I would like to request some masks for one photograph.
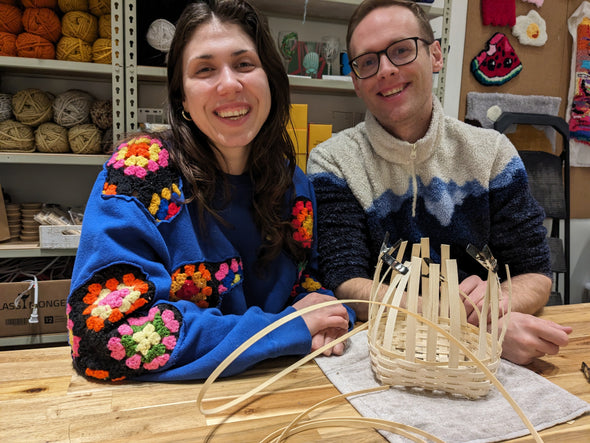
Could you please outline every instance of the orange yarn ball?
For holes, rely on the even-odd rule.
[[[79,38],[91,44],[96,40],[98,32],[98,18],[89,13],[81,11],[72,11],[65,14],[62,19],[62,35],[70,37]]]
[[[20,57],[47,59],[55,59],[55,47],[49,40],[37,35],[25,32],[26,33],[19,34],[16,40],[17,55]]]
[[[22,19],[25,30],[30,33],[38,35],[54,43],[58,41],[61,36],[61,21],[54,10],[47,8],[26,8]]]
[[[111,14],[104,14],[99,17],[98,22],[98,33],[100,38],[107,38],[111,39]]]
[[[95,63],[110,64],[112,63],[111,55],[112,57],[111,39],[102,38],[98,38],[94,43],[92,48],[93,54],[93,60]]]
[[[18,34],[23,31],[22,18],[22,14],[21,10],[17,7],[12,5],[0,3],[0,31],[7,32],[14,34]]]
[[[5,32],[0,32],[0,56],[17,56],[16,44],[16,40],[17,36],[11,33]]]
[[[16,4],[16,0],[0,0],[0,3],[5,4],[14,5]]]
[[[65,13],[72,11],[88,11],[88,0],[58,0],[58,5],[60,10]]]
[[[22,3],[25,8],[47,8],[56,9],[57,5],[57,0],[21,0]]]
[[[59,60],[87,62],[92,62],[92,46],[88,43],[81,39],[73,37],[63,36],[57,44],[56,57]]]

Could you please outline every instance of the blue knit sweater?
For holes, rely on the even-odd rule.
[[[526,172],[516,150],[507,137],[493,130],[474,127],[444,115],[440,102],[435,97],[433,115],[428,131],[423,138],[412,144],[392,137],[368,111],[364,122],[337,134],[311,151],[307,169],[315,189],[318,206],[318,247],[322,281],[329,289],[336,289],[342,282],[355,277],[371,278],[386,231],[392,240],[403,239],[415,244],[423,237],[430,238],[431,258],[440,263],[440,244],[450,244],[450,256],[457,260],[461,278],[474,274],[486,277],[486,270],[465,252],[469,243],[479,248],[487,244],[503,269],[508,264],[512,276],[527,273],[540,273],[550,276],[550,262],[543,211],[529,193]]]
[[[145,137],[131,140],[118,148],[99,174],[88,202],[68,300],[68,323],[74,368],[84,376],[104,380],[136,379],[145,380],[178,380],[206,378],[232,352],[247,339],[266,326],[294,311],[293,303],[310,292],[329,294],[312,276],[317,261],[315,245],[314,194],[307,177],[298,168],[294,178],[295,198],[289,198],[292,209],[289,214],[295,237],[309,250],[307,263],[297,263],[283,252],[261,275],[253,272],[257,249],[261,239],[250,210],[251,184],[246,176],[231,177],[234,192],[232,202],[221,210],[229,224],[221,225],[210,216],[205,233],[198,224],[194,204],[184,204],[183,184],[177,173],[168,163],[168,151],[161,140]],[[296,318],[277,329],[251,347],[224,371],[223,376],[235,374],[266,358],[309,353],[311,346],[311,336],[303,320]]]

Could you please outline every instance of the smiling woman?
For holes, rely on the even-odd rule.
[[[315,241],[315,196],[306,175],[295,165],[293,147],[286,130],[290,107],[288,79],[264,17],[245,0],[209,0],[190,3],[179,18],[168,56],[168,87],[170,132],[134,136],[118,147],[98,177],[87,205],[68,303],[68,323],[74,368],[86,377],[104,380],[176,380],[206,378],[238,344],[269,324],[299,309],[333,299],[333,294],[314,278],[317,260]],[[343,335],[354,320],[353,312],[338,304],[313,311],[277,330],[226,369],[224,375],[235,374],[266,358],[307,353]],[[341,343],[325,353],[343,353]]]

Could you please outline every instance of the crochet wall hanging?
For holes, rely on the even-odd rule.
[[[399,241],[389,246],[387,236],[381,248],[379,260],[374,273],[370,300],[347,300],[348,303],[369,303],[369,320],[346,334],[306,356],[249,391],[222,405],[209,409],[202,407],[207,391],[224,370],[242,353],[258,340],[289,321],[315,309],[344,302],[336,300],[299,310],[264,328],[242,344],[222,362],[205,382],[199,392],[197,402],[203,415],[216,414],[247,401],[284,376],[323,353],[327,349],[362,331],[366,331],[373,375],[382,385],[326,399],[296,417],[289,425],[270,434],[262,442],[283,441],[298,433],[323,427],[348,427],[386,430],[418,442],[432,441],[443,442],[440,438],[416,427],[377,418],[359,417],[306,418],[310,412],[347,397],[389,390],[396,386],[417,387],[426,391],[440,391],[472,401],[486,396],[493,385],[509,403],[537,442],[542,442],[534,426],[494,375],[500,361],[503,340],[510,314],[511,297],[510,274],[507,268],[508,300],[506,304],[502,302],[497,262],[487,247],[480,251],[470,245],[468,252],[488,270],[487,287],[482,309],[474,308],[480,318],[488,318],[491,322],[491,333],[467,323],[462,298],[468,297],[459,290],[457,263],[449,257],[450,247],[442,245],[441,256],[442,265],[432,262],[429,257],[430,243],[426,238],[411,248],[412,259],[402,263],[407,243]],[[407,293],[407,309],[400,306],[403,293]],[[506,319],[500,331],[498,319],[501,315]],[[422,297],[422,315],[418,308],[418,297]],[[381,302],[378,295],[385,293]]]
[[[481,0],[482,21],[484,25],[501,26],[514,26],[516,18],[516,13],[515,0]]]
[[[482,84],[488,86],[497,86],[503,84],[517,76],[521,71],[523,66],[519,58],[515,52],[508,39],[504,34],[498,32],[491,37],[486,44],[486,48],[477,55],[471,62],[471,71],[477,80]]]
[[[512,29],[512,34],[517,37],[520,43],[524,45],[541,46],[545,44],[547,40],[546,21],[534,10],[530,10],[527,15],[517,17],[515,26]]]
[[[568,29],[573,39],[571,67],[571,73],[566,114],[566,119],[569,123],[570,131],[570,165],[578,167],[590,167],[590,3],[584,0],[568,20]]]

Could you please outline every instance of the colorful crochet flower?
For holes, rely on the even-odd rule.
[[[162,220],[168,220],[178,213],[180,209],[180,204],[178,203],[181,199],[181,192],[176,184],[172,184],[172,189],[167,187],[162,190],[161,194],[154,193],[150,204],[148,208],[149,212],[159,221]]]
[[[138,137],[130,140],[126,143],[121,144],[119,148],[111,157],[107,162],[107,166],[111,166],[116,169],[123,169],[125,174],[129,176],[135,176],[139,178],[144,178],[150,172],[156,172],[159,168],[164,168],[168,166],[169,152],[164,148],[162,148],[162,144],[160,140],[147,137]]]
[[[291,295],[293,298],[301,294],[315,292],[321,289],[324,289],[321,284],[314,278],[308,274],[302,274],[300,278],[298,283],[292,288]]]
[[[292,225],[295,230],[292,237],[306,248],[311,248],[311,243],[313,236],[313,208],[312,203],[309,199],[301,198],[296,200],[292,210]]]
[[[121,337],[111,337],[107,346],[111,353],[111,357],[119,361],[123,361],[127,367],[133,370],[138,370],[142,368],[146,370],[154,370],[165,365],[169,360],[171,354],[177,343],[177,334],[181,325],[176,319],[173,311],[165,309],[161,311],[159,306],[152,307],[147,316],[129,320],[127,324],[120,325],[117,330]]]
[[[104,328],[106,319],[112,323],[119,321],[126,315],[134,311],[148,302],[145,296],[148,290],[148,284],[144,281],[135,277],[134,273],[128,273],[119,278],[110,278],[104,284],[98,283],[93,283],[88,286],[86,295],[83,297],[83,301],[87,306],[82,315],[87,315],[86,326],[91,330],[98,332]]]
[[[204,263],[200,263],[197,270],[197,265],[186,265],[173,273],[172,278],[172,282],[170,290],[170,300],[185,300],[194,302],[200,307],[206,308],[217,303],[217,297],[212,297],[213,293],[213,288],[207,284],[211,281],[211,274]]]
[[[236,259],[232,259],[230,263],[222,263],[219,268],[219,269],[215,274],[215,278],[220,282],[218,286],[218,291],[220,295],[230,290],[230,289],[241,281],[242,267],[242,262]]]

